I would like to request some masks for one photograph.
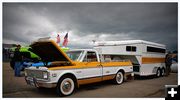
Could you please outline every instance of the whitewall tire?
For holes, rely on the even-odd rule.
[[[115,83],[119,85],[120,84],[122,84],[124,80],[124,76],[122,72],[120,70],[116,75],[114,81]]]
[[[75,84],[73,79],[70,77],[65,77],[67,78],[63,77],[65,78],[60,79],[56,88],[57,92],[59,96],[66,96],[70,95],[74,92],[75,88]]]

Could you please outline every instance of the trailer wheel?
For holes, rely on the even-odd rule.
[[[59,96],[66,96],[70,95],[74,92],[75,88],[75,83],[73,79],[74,78],[68,77],[62,77],[59,81],[56,88],[57,92]]]
[[[163,67],[161,70],[161,76],[164,76],[165,74],[165,69]]]
[[[156,72],[156,77],[160,77],[161,75],[161,71],[159,67]]]
[[[116,75],[114,81],[115,83],[119,85],[123,83],[124,79],[124,76],[122,72],[120,70]]]

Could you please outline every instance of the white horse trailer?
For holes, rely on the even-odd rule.
[[[152,75],[156,75],[158,77],[165,74],[165,58],[166,46],[162,44],[151,42],[146,41],[142,40],[128,40],[126,41],[100,41],[95,42],[94,49],[95,49],[102,55],[103,59],[100,60],[104,61],[108,61],[106,59],[114,61],[118,60],[122,60],[129,59],[133,64],[133,70],[135,75],[146,76]]]

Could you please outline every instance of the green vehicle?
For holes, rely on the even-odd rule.
[[[31,60],[33,62],[38,62],[40,60],[39,56],[38,56],[34,53],[29,50],[31,48],[29,47],[22,47],[21,46],[20,51],[24,58],[25,57],[27,59]],[[11,54],[10,55],[11,59],[10,64],[10,66],[14,69],[15,62],[13,58],[14,58],[13,55],[14,57],[14,52],[16,48],[17,47],[14,47],[10,49]]]
[[[32,62],[36,63],[42,60],[41,59],[38,55],[37,55],[31,51],[30,52],[31,48],[32,47],[21,47],[20,50],[21,54],[22,54],[24,59],[22,60],[25,61]],[[10,64],[11,68],[14,69],[15,62],[13,58],[14,58],[13,55],[14,57],[14,52],[16,48],[17,47],[13,47],[11,48],[10,49],[10,55],[11,59]],[[67,48],[60,48],[65,52],[69,50],[70,49],[66,47]]]
[[[20,50],[20,52],[28,52],[30,53],[30,57],[33,58],[39,58],[36,54],[30,51],[29,51],[30,47],[21,47]],[[14,47],[10,49],[13,53],[15,51],[16,47]]]

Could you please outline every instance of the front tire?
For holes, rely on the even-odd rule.
[[[68,77],[64,77],[60,79],[56,88],[57,92],[59,96],[66,96],[70,95],[74,92],[75,88],[75,83],[73,79],[74,78]]]
[[[114,82],[119,85],[123,83],[124,79],[124,76],[122,72],[120,70],[116,75],[114,79]]]

